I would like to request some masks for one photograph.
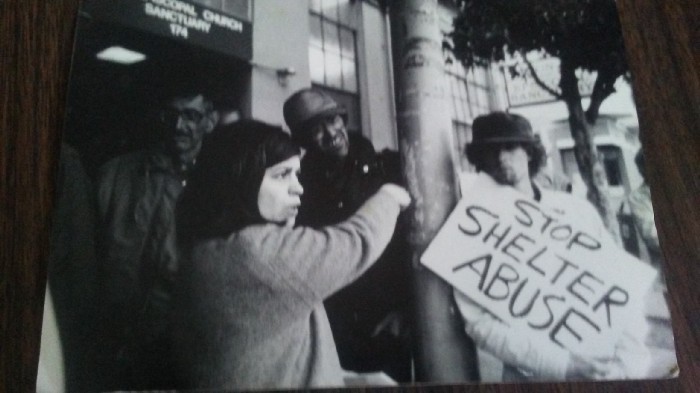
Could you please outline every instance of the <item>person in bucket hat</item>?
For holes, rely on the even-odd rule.
[[[388,182],[401,183],[399,157],[397,152],[389,151],[377,153],[370,141],[360,134],[347,132],[348,111],[325,91],[314,87],[298,90],[284,102],[283,115],[294,140],[306,150],[301,166],[301,183],[305,190],[296,224],[317,227],[336,224],[351,216],[383,184]],[[398,381],[410,381],[410,344],[405,330],[397,328],[408,312],[405,300],[409,293],[409,273],[405,250],[405,228],[400,224],[396,229],[393,239],[374,267],[358,280],[326,301],[326,308],[336,342],[342,366],[346,369],[359,372],[383,371]]]

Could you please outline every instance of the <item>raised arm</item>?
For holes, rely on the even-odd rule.
[[[339,224],[318,229],[304,227],[294,228],[274,228],[270,229],[270,225],[248,228],[241,235],[246,237],[254,254],[260,256],[258,263],[253,267],[265,281],[281,290],[294,292],[310,305],[318,303],[356,279],[370,267],[382,253],[392,236],[400,210],[410,202],[408,195],[402,188],[394,185],[385,185],[373,196],[349,219]]]

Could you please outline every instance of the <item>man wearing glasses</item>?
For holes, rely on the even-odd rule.
[[[105,344],[105,389],[144,389],[167,388],[172,382],[167,341],[167,327],[169,304],[178,267],[174,214],[176,202],[186,183],[188,175],[194,165],[205,135],[212,131],[219,119],[211,101],[197,92],[179,95],[167,101],[158,116],[162,140],[155,148],[122,155],[110,160],[100,169],[97,180],[98,227],[101,308],[104,317],[101,321]]]

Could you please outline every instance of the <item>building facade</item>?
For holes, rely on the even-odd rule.
[[[376,1],[342,0],[297,0],[293,1],[257,0],[253,2],[238,1],[248,5],[238,7],[249,11],[253,30],[250,88],[245,90],[241,115],[284,126],[281,107],[286,98],[300,88],[311,86],[325,90],[349,110],[349,131],[362,133],[372,141],[377,149],[398,149],[396,127],[391,32],[389,16],[390,9]],[[445,51],[445,78],[443,82],[452,104],[451,110],[455,136],[455,146],[463,146],[469,140],[471,123],[474,117],[500,107],[492,91],[493,78],[489,69],[466,70],[449,51]],[[442,1],[439,6],[440,28],[447,40],[455,10],[450,1]],[[194,1],[209,6],[215,6],[216,1]]]
[[[398,148],[390,18],[391,3],[367,0],[147,0],[105,5],[101,2],[87,2],[79,24],[98,33],[89,43],[76,43],[85,64],[75,64],[74,80],[85,80],[86,90],[73,96],[81,109],[68,121],[76,124],[76,134],[90,134],[108,146],[108,151],[96,158],[97,164],[117,151],[138,148],[148,130],[124,134],[120,118],[102,127],[111,137],[93,135],[87,124],[94,125],[95,119],[86,120],[81,113],[99,114],[96,102],[136,102],[167,85],[176,85],[185,79],[208,86],[214,86],[224,122],[242,118],[252,118],[285,127],[281,109],[285,99],[298,89],[313,86],[329,93],[348,109],[348,131],[361,133],[370,139],[377,150]],[[469,169],[461,152],[470,135],[471,120],[480,114],[504,107],[498,103],[494,92],[492,71],[483,69],[465,70],[449,51],[445,50],[445,79],[438,82],[450,98],[456,157],[462,157],[461,169]],[[115,45],[141,55],[143,59],[131,64],[96,58],[96,53]],[[451,0],[439,1],[439,24],[447,43],[455,9]],[[124,85],[113,92],[95,89],[93,83],[101,79],[122,80]],[[76,137],[74,142],[90,150],[84,141]]]

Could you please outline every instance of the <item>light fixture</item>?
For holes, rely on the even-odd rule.
[[[285,78],[296,74],[296,70],[295,69],[290,67],[285,67],[287,68],[281,68],[276,70],[277,76],[280,78]]]
[[[146,59],[146,55],[120,46],[112,46],[101,51],[97,53],[96,57],[101,60],[113,62],[123,64],[133,64],[142,61]]]
[[[291,67],[276,67],[250,61],[249,63],[250,65],[259,69],[265,70],[276,75],[278,83],[282,86],[286,86],[288,80],[290,76],[296,75],[296,70]]]

